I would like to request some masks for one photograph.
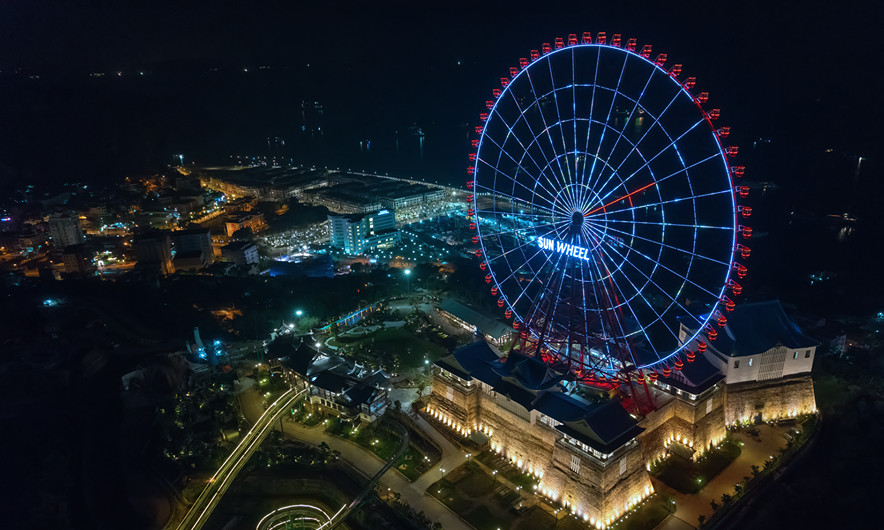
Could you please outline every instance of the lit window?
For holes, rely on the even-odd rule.
[[[619,467],[619,474],[623,476],[626,472],[627,466],[626,459],[624,456],[624,458],[620,460]]]
[[[753,359],[751,357],[748,362],[748,366],[751,367],[753,363]]]
[[[575,455],[571,455],[570,469],[574,472],[579,474],[580,470],[580,459]]]
[[[740,361],[739,360],[735,360],[734,363],[734,368],[737,369],[739,368]]]
[[[796,350],[793,354],[793,359],[798,359],[798,353]]]

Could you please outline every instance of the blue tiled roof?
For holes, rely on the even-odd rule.
[[[438,305],[440,310],[451,314],[458,318],[475,326],[478,332],[484,335],[488,335],[496,340],[506,336],[513,332],[512,328],[503,322],[480,313],[454,299],[447,299]]]
[[[716,383],[724,379],[724,375],[701,354],[696,356],[694,362],[688,362],[684,358],[682,371],[672,370],[671,377],[666,377],[660,376],[659,381],[674,387],[693,394],[699,394],[711,387]]]
[[[733,312],[727,314],[727,324],[724,329],[719,331],[717,340],[709,343],[719,352],[734,357],[757,355],[779,345],[792,349],[806,348],[817,346],[818,342],[802,333],[800,329],[787,316],[779,300],[738,305]]]

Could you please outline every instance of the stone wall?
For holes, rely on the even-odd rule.
[[[769,421],[814,412],[816,408],[812,377],[809,373],[773,380],[732,384],[726,386],[725,409],[725,420],[729,425],[735,422],[755,422],[759,415],[762,421]]]
[[[666,453],[666,447],[669,442],[676,441],[693,448],[699,454],[724,438],[726,431],[724,419],[724,408],[725,396],[721,387],[716,387],[710,392],[702,395],[696,400],[688,400],[685,395],[675,396],[640,421],[639,425],[646,430],[638,437],[648,461],[658,459]]]

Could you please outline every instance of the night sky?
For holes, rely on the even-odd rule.
[[[866,266],[884,236],[884,220],[879,205],[884,186],[879,158],[882,142],[881,53],[875,38],[884,10],[878,2],[741,2],[722,7],[715,2],[568,2],[551,4],[508,2],[465,3],[369,2],[262,3],[231,7],[225,2],[149,3],[134,8],[119,2],[88,2],[88,7],[28,0],[0,3],[0,187],[0,194],[26,183],[50,186],[69,181],[116,183],[124,176],[161,170],[180,152],[188,163],[230,163],[230,155],[272,156],[266,139],[280,137],[287,143],[279,153],[299,164],[370,170],[461,185],[467,163],[469,133],[498,79],[532,49],[569,33],[607,31],[649,43],[697,78],[697,89],[710,92],[709,106],[722,108],[721,124],[733,127],[730,140],[741,147],[741,160],[748,168],[747,179],[773,181],[782,191],[756,206],[755,233],[769,232],[786,239],[756,242],[759,262],[771,270],[769,293],[782,296],[783,283],[813,270],[829,269],[884,285]],[[786,225],[796,228],[790,212],[813,219],[850,212],[862,221],[854,242],[845,245],[809,226],[788,235]],[[302,132],[301,102],[319,101],[323,107],[320,139]],[[426,141],[421,152],[412,128],[422,129]],[[861,282],[854,288],[863,293],[878,292]],[[857,156],[866,157],[859,175],[855,176]],[[370,140],[369,152],[359,148]]]

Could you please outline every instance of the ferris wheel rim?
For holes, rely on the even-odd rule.
[[[692,337],[684,341],[682,345],[662,357],[658,354],[658,360],[638,368],[643,368],[660,364],[679,354],[682,349],[693,341],[698,336],[717,310],[722,300],[727,297],[725,295],[730,279],[730,272],[734,265],[735,261],[735,250],[737,243],[737,236],[738,232],[737,227],[737,203],[733,185],[733,180],[730,167],[727,162],[727,154],[708,115],[703,111],[701,106],[691,94],[689,90],[673,76],[668,74],[662,66],[650,60],[646,57],[633,51],[605,44],[591,43],[593,44],[578,44],[566,46],[550,51],[519,70],[507,84],[493,102],[493,104],[489,109],[489,118],[498,114],[498,108],[504,98],[505,93],[515,98],[511,89],[520,76],[524,75],[530,77],[528,73],[532,65],[537,63],[544,58],[551,71],[552,67],[551,58],[557,54],[569,51],[572,53],[572,62],[575,48],[593,48],[597,49],[597,55],[596,72],[601,58],[602,50],[618,50],[624,54],[624,69],[626,63],[630,58],[639,59],[652,67],[651,73],[645,86],[646,87],[650,84],[651,80],[658,71],[666,73],[677,87],[676,92],[671,101],[664,110],[660,112],[660,116],[653,120],[653,124],[647,128],[649,130],[658,123],[663,114],[668,110],[672,103],[681,96],[686,94],[690,99],[696,103],[701,113],[701,118],[682,134],[682,137],[706,120],[712,137],[716,143],[716,152],[705,159],[693,165],[695,165],[715,159],[720,160],[723,164],[723,172],[727,177],[729,185],[727,189],[714,192],[717,194],[722,194],[726,193],[730,196],[732,208],[731,217],[733,221],[732,226],[728,227],[723,226],[703,227],[701,228],[713,228],[731,231],[731,250],[727,260],[719,260],[697,253],[692,253],[691,264],[685,274],[686,277],[693,266],[693,259],[696,258],[714,261],[725,267],[726,272],[725,277],[718,292],[707,291],[707,293],[714,297],[716,301],[710,310],[708,315],[701,321],[697,317],[697,330]],[[521,315],[516,305],[523,295],[527,295],[525,289],[518,293],[515,300],[507,293],[503,291],[502,286],[508,279],[498,280],[497,273],[492,265],[493,261],[505,257],[509,253],[520,249],[526,245],[527,243],[514,247],[506,252],[489,259],[488,249],[486,245],[486,236],[483,235],[479,213],[478,202],[476,202],[476,231],[478,238],[480,247],[488,265],[488,273],[491,277],[493,285],[497,287],[500,294],[500,298],[518,321],[526,321],[527,313]],[[496,184],[497,173],[499,172],[496,167],[481,158],[478,154],[482,152],[482,148],[487,137],[493,142],[487,134],[487,126],[481,131],[477,147],[477,155],[473,173],[472,183],[472,187],[478,195],[479,187],[483,188],[493,193],[497,191],[486,185],[479,183],[480,171],[480,162],[486,164],[489,169],[494,168],[495,172],[493,184]],[[594,121],[604,127],[603,131],[609,128],[613,132],[618,134],[617,143],[625,137],[626,126],[619,130],[616,129],[610,125],[611,108],[613,110],[615,98],[612,96],[611,107],[604,122],[590,118],[588,120],[590,124]],[[620,185],[615,185],[603,198],[600,193],[596,193],[599,197],[599,201],[602,202],[628,180],[634,176],[638,171],[636,171],[625,179],[621,179]],[[556,222],[555,212],[553,206],[555,199],[550,204],[549,214],[547,217],[552,220],[548,225],[553,225],[564,222],[563,218]],[[631,155],[636,146],[641,143],[647,133],[647,130],[643,136],[636,141],[631,150],[624,156],[620,162],[621,167]],[[566,122],[573,121],[576,129],[578,118],[575,114],[571,120],[563,120],[559,114],[559,120],[552,126],[563,127]],[[638,97],[633,101],[628,96],[621,94],[624,98],[631,101],[635,104],[630,112],[630,119],[639,107],[639,101],[642,97]],[[552,89],[544,95],[548,95],[562,89],[573,88],[577,85],[557,86],[554,81]],[[536,272],[532,267],[531,272],[536,276],[550,261],[549,255]],[[498,166],[500,163],[500,159],[504,154],[508,154],[504,148],[498,145]],[[689,169],[682,160],[683,168],[663,178],[668,178],[678,173],[685,172]],[[658,156],[671,146],[674,142],[666,146],[653,157],[649,160],[642,157],[648,163]],[[660,200],[659,204],[661,208],[661,213],[666,211],[661,207],[665,203],[658,188],[657,191]],[[618,173],[614,170],[601,188],[603,190],[610,179]],[[528,108],[534,105],[539,105],[540,96],[535,95],[535,99]],[[531,143],[537,142],[543,133],[535,135],[531,140]],[[523,118],[528,109],[520,109],[519,119]],[[666,313],[672,307],[671,303],[658,317],[662,320],[662,315]],[[566,152],[557,154],[555,158],[558,159],[570,154]],[[554,161],[547,159],[545,168],[551,166]],[[522,161],[528,151],[523,145]],[[629,261],[624,259],[617,267],[621,267]],[[693,189],[692,191],[691,200],[696,202],[697,196],[693,195]],[[582,152],[585,155],[591,155],[588,148]],[[593,91],[598,87],[596,78],[593,85]],[[625,223],[629,221],[613,220],[614,223]],[[605,310],[601,307],[594,310],[599,313]],[[658,255],[658,261],[662,254],[663,248],[664,247],[660,246],[660,255]],[[630,300],[635,298],[641,292],[641,288],[638,291]],[[630,333],[633,335],[641,332],[641,330],[637,330]],[[633,214],[633,225],[642,221],[636,221]],[[533,303],[532,304],[536,313],[538,305]],[[512,182],[516,183],[516,179],[512,177],[508,177]],[[681,251],[685,250],[673,246],[674,250]],[[664,130],[664,134],[671,139],[667,131]],[[587,132],[587,145],[589,140],[589,129]],[[600,87],[605,90],[612,90],[608,87]],[[594,161],[599,159],[597,152]],[[696,228],[701,225],[696,224],[692,226]],[[630,199],[630,209],[633,209],[632,204]],[[694,216],[696,217],[696,208],[694,208]],[[515,212],[509,212],[510,215],[515,215]],[[661,292],[665,292],[665,289],[660,288]],[[618,89],[612,89],[615,94]],[[646,279],[651,282],[651,276]],[[539,169],[539,165],[532,160]],[[665,227],[666,223],[659,223]],[[598,145],[601,149],[601,140]],[[603,209],[602,211],[606,215],[608,214]],[[676,224],[671,224],[671,226],[679,226]],[[672,329],[667,328],[671,334]],[[693,243],[696,245],[696,237]],[[522,265],[528,265],[527,261]],[[513,270],[510,276],[516,272]],[[674,297],[673,303],[677,303]],[[532,203],[533,208],[537,206]],[[621,77],[624,71],[621,70]],[[557,104],[556,111],[559,111]],[[595,92],[593,92],[593,102]],[[626,142],[630,142],[627,137]],[[606,160],[603,164],[608,164]],[[608,228],[606,223],[605,230]],[[492,237],[496,234],[491,233]],[[555,146],[553,150],[555,155]],[[587,229],[591,231],[592,227]],[[497,234],[499,240],[500,234]],[[533,255],[536,256],[537,252]]]

